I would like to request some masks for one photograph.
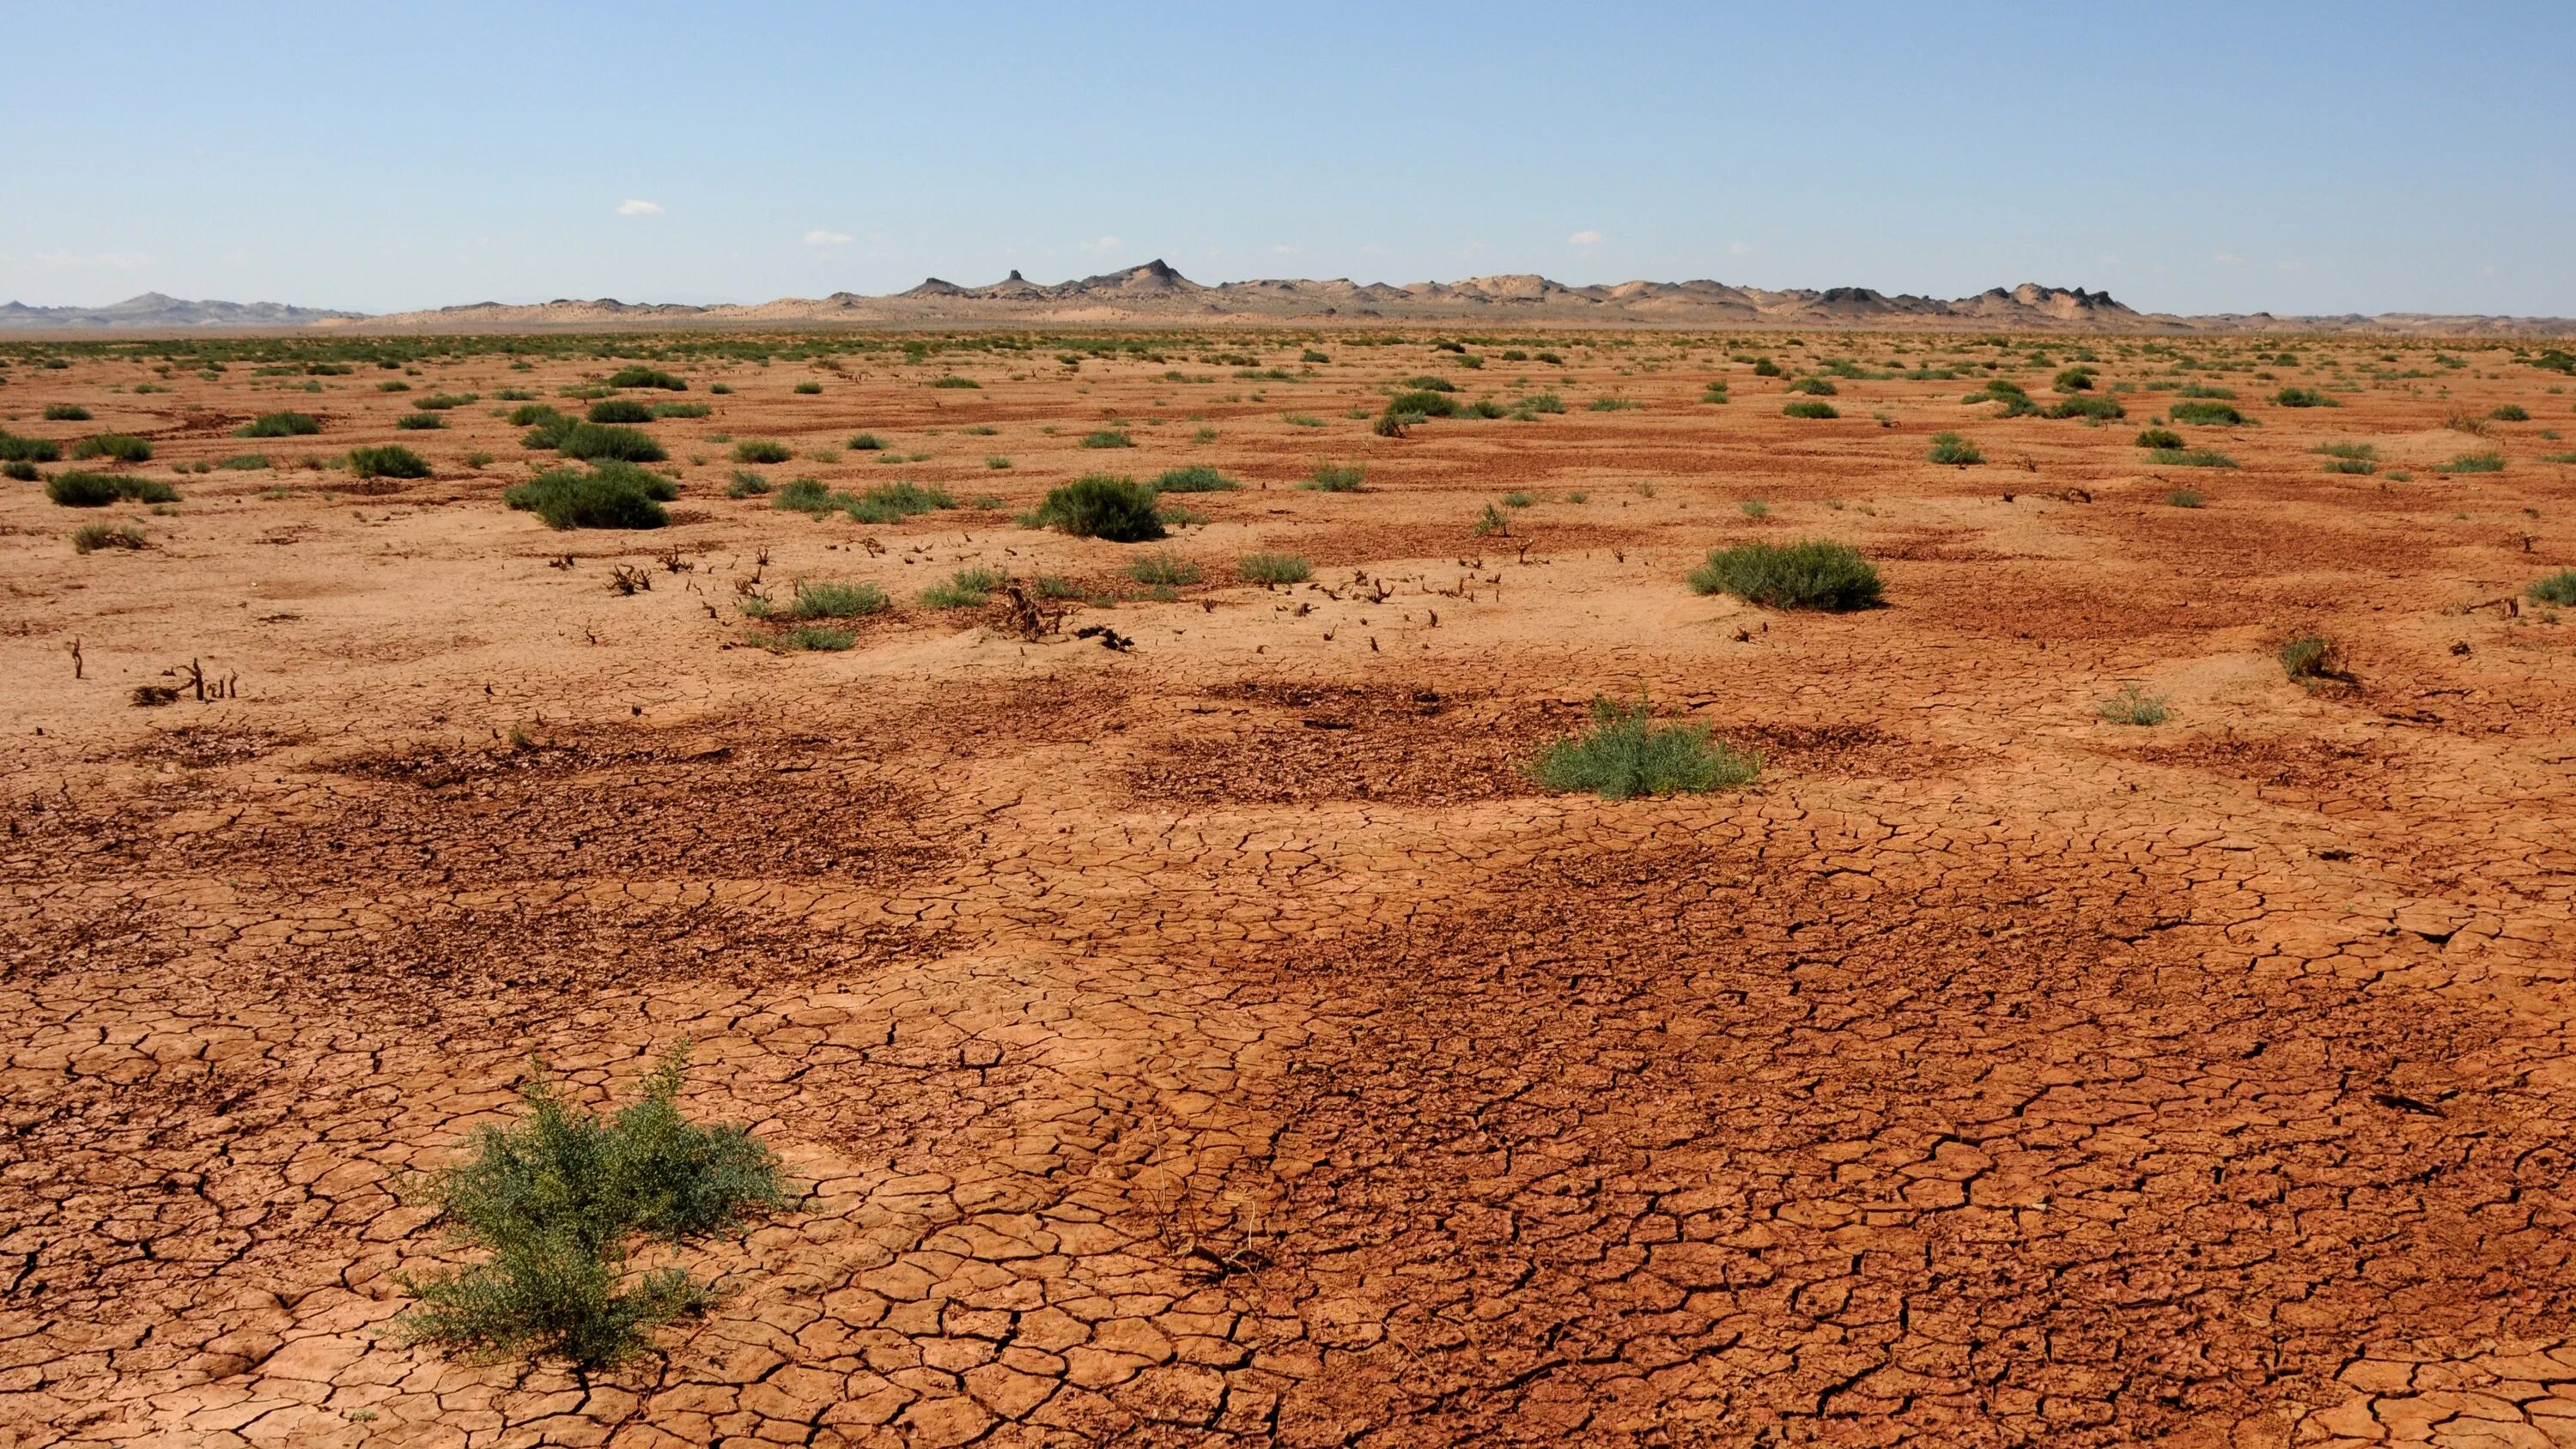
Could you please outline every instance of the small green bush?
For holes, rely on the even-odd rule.
[[[1934,434],[1927,456],[1928,460],[1938,464],[1961,465],[1981,464],[1984,460],[1982,454],[1973,442],[1956,432],[1945,431]]]
[[[2150,454],[2150,461],[2160,466],[2234,469],[2239,465],[2231,457],[2213,450],[2156,449]]]
[[[745,440],[735,444],[731,456],[735,462],[750,464],[775,464],[789,461],[794,454],[787,445],[771,440]]]
[[[2097,375],[2092,369],[2078,366],[2064,369],[2057,373],[2052,380],[2052,388],[2061,393],[2069,393],[2089,391],[2095,387]]]
[[[798,624],[778,633],[770,642],[777,648],[794,651],[839,652],[855,646],[856,636],[852,631],[827,625]]]
[[[267,454],[247,453],[226,458],[216,465],[221,469],[237,471],[257,471],[272,468],[272,462]]]
[[[2518,404],[2505,404],[2497,407],[2488,414],[2490,420],[2506,422],[2528,422],[2532,416],[2526,408]]]
[[[2190,425],[2236,426],[2244,424],[2248,420],[2237,408],[2228,403],[2212,401],[2181,401],[2173,404],[2167,414],[2176,423]]]
[[[739,469],[734,471],[725,495],[732,500],[768,494],[772,489],[771,483],[759,474]]]
[[[2133,684],[2124,687],[2120,693],[2097,702],[2096,710],[2100,717],[2111,723],[2129,726],[2150,727],[2164,722],[2170,717],[2171,711],[2164,696],[2145,693]]]
[[[34,463],[13,460],[0,464],[0,477],[5,477],[15,481],[30,482],[38,481],[42,476]]]
[[[2185,446],[2185,441],[2179,433],[2167,428],[2150,428],[2139,432],[2134,441],[2134,446],[2142,449],[2157,450],[2182,450]]]
[[[610,388],[627,389],[651,388],[673,391],[685,391],[689,385],[682,379],[669,373],[653,369],[639,364],[625,367],[610,376],[604,385]],[[720,385],[719,390],[729,391]]]
[[[523,1116],[475,1132],[470,1159],[433,1173],[425,1186],[458,1244],[486,1254],[472,1266],[397,1277],[419,1303],[398,1321],[410,1342],[469,1357],[538,1356],[563,1358],[584,1372],[612,1368],[648,1347],[653,1326],[712,1304],[718,1291],[677,1266],[659,1268],[630,1281],[625,1268],[634,1238],[649,1237],[677,1247],[794,1206],[772,1151],[741,1129],[691,1124],[676,1105],[687,1059],[684,1047],[667,1054],[636,1100],[606,1119],[572,1105],[542,1073],[522,1090]]]
[[[545,404],[529,403],[514,409],[506,415],[505,421],[515,427],[540,427],[548,425],[569,426],[570,421],[557,409]],[[552,447],[554,442],[550,441],[541,446]]]
[[[658,411],[653,407],[630,398],[619,397],[600,400],[589,407],[585,415],[587,421],[597,424],[642,424],[654,421]]]
[[[414,412],[397,418],[395,424],[398,429],[407,430],[438,430],[443,428],[443,420],[440,414],[433,412]]]
[[[676,497],[679,489],[670,479],[630,463],[609,459],[584,470],[567,467],[552,469],[505,491],[503,498],[509,508],[534,512],[552,528],[647,529],[663,527],[669,520],[662,503]]]
[[[1238,490],[1242,485],[1212,466],[1194,465],[1167,470],[1153,479],[1151,486],[1160,493],[1200,493]]]
[[[1809,399],[1789,402],[1782,409],[1782,414],[1787,417],[1803,419],[1837,419],[1839,414],[1832,404],[1817,400]]]
[[[121,474],[107,474],[75,470],[57,474],[46,482],[47,498],[57,505],[72,507],[100,507],[121,500],[151,503],[179,502],[180,496],[168,483]]]
[[[359,478],[385,478],[408,479],[425,478],[432,475],[431,465],[416,453],[399,445],[354,447],[346,457],[351,474]]]
[[[1076,537],[1097,537],[1117,542],[1136,542],[1163,538],[1167,530],[1158,515],[1158,495],[1153,488],[1119,476],[1094,473],[1050,491],[1030,519],[1039,527],[1053,528]]]
[[[881,451],[886,445],[873,433],[860,433],[849,440],[847,447],[855,451]]]
[[[896,482],[872,486],[847,505],[847,513],[856,522],[871,524],[889,523],[928,512],[957,508],[956,500],[942,488],[908,482]]]
[[[1123,431],[1115,429],[1103,429],[1086,435],[1078,441],[1078,446],[1089,449],[1131,448],[1135,446],[1132,438]]]
[[[116,433],[101,433],[84,439],[73,447],[72,456],[76,461],[103,457],[122,463],[138,463],[150,460],[154,452],[152,444],[140,436]]]
[[[2185,488],[2172,490],[2168,494],[2166,500],[2170,506],[2187,509],[2201,509],[2205,502],[2204,496],[2196,490]]]
[[[89,421],[92,417],[90,411],[84,407],[72,404],[52,404],[43,408],[41,416],[48,421]]]
[[[2275,393],[2273,400],[2280,407],[2294,408],[2340,407],[2340,402],[2320,390],[2286,387]]]
[[[289,411],[262,414],[235,431],[235,436],[243,438],[271,438],[314,435],[321,431],[319,420],[308,414]]]
[[[890,607],[892,601],[883,589],[871,583],[813,582],[801,581],[795,584],[793,598],[785,614],[792,619],[844,618],[870,615],[882,612]]]
[[[2459,455],[2438,470],[2445,473],[2490,473],[2503,471],[2506,466],[2506,458],[2501,452],[2487,452]]]
[[[1823,540],[1811,540],[1784,545],[1753,543],[1713,552],[1687,578],[1692,591],[1700,594],[1725,593],[1755,604],[1778,608],[1843,611],[1873,607],[1881,601],[1882,583],[1874,567],[1858,552],[1845,545]]]
[[[1386,416],[1422,418],[1446,418],[1456,415],[1458,403],[1443,391],[1416,390],[1399,393],[1390,399],[1384,411]]]
[[[2312,635],[2294,639],[2281,648],[2277,656],[2287,677],[2295,681],[2340,678],[2339,650],[2332,640]]]
[[[1312,576],[1311,564],[1301,556],[1290,554],[1255,553],[1246,555],[1237,561],[1236,571],[1239,578],[1245,582],[1271,586],[1304,582]]]
[[[2125,408],[2115,397],[2079,394],[2065,397],[2046,410],[2045,416],[2051,419],[2079,418],[2098,421],[2116,420],[2125,416]]]
[[[2526,592],[2529,597],[2540,602],[2561,606],[2576,606],[2576,569],[2568,569],[2545,577],[2531,584]]]
[[[48,439],[14,436],[0,429],[0,462],[23,463],[51,463],[61,461],[62,453],[58,444]]]
[[[648,434],[628,427],[603,425],[582,421],[571,423],[560,430],[554,446],[564,457],[589,461],[615,461],[643,463],[664,461],[668,455],[661,445]]]
[[[926,607],[945,609],[980,607],[988,602],[991,593],[1001,588],[1005,581],[1000,573],[989,568],[976,567],[959,570],[948,579],[932,586],[921,594],[920,601]]]
[[[1178,555],[1166,551],[1139,557],[1131,561],[1128,567],[1129,577],[1140,584],[1163,587],[1176,587],[1198,583],[1203,575],[1198,565]]]
[[[1806,376],[1795,380],[1787,386],[1786,391],[1820,397],[1838,395],[1838,388],[1831,382],[1820,376]]]
[[[101,549],[141,550],[149,546],[145,536],[132,527],[93,522],[82,526],[74,532],[71,541],[75,554],[86,555]]]
[[[1527,769],[1534,781],[1553,790],[1593,793],[1617,801],[1637,796],[1710,791],[1744,784],[1759,775],[1761,757],[1713,738],[1708,726],[1697,724],[1658,724],[1644,700],[1629,706],[1595,697],[1589,729],[1543,748]]]
[[[935,379],[928,385],[934,388],[947,389],[980,389],[980,383],[972,379],[952,374]]]
[[[1305,490],[1340,493],[1361,491],[1365,481],[1365,465],[1318,464],[1311,470],[1309,479],[1297,486]]]

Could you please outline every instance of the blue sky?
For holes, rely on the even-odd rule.
[[[1857,285],[1951,296],[2025,280],[2103,288],[2145,310],[2576,312],[2576,5],[2488,4],[1624,6],[803,6],[739,4],[153,5],[5,0],[9,62],[0,113],[0,300],[96,304],[144,291],[370,310],[570,296],[697,302],[900,289],[934,273],[958,282],[1077,276],[1162,256],[1199,281],[1287,275],[1402,282],[1527,270],[1574,282],[1705,277],[1767,287]]]

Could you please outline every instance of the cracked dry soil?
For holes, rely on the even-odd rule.
[[[438,477],[354,495],[293,474],[192,475],[140,554],[73,556],[68,512],[7,484],[0,708],[0,1445],[927,1445],[2576,1444],[2576,1266],[2569,1253],[2573,639],[2514,594],[2575,549],[2568,472],[2517,435],[2504,474],[2324,475],[2315,443],[2369,437],[2394,461],[2447,457],[2446,411],[2566,400],[2500,349],[2473,351],[2446,391],[2372,386],[2326,417],[2267,410],[2195,511],[2112,429],[1962,410],[1962,383],[1844,382],[1845,422],[1800,424],[1720,349],[1646,338],[1684,363],[1647,374],[1586,345],[1552,385],[1642,400],[1641,409],[1328,435],[1134,361],[1023,379],[971,356],[832,375],[820,400],[745,366],[712,420],[658,427],[824,442],[865,424],[930,462],[805,468],[849,489],[900,473],[1006,502],[873,527],[719,498],[726,466],[683,463],[683,520],[657,535],[553,534],[496,501],[523,472],[513,431],[466,407],[441,435],[394,434],[400,398],[334,400],[331,443],[430,438]],[[402,1344],[395,1274],[443,1248],[402,1181],[508,1110],[532,1056],[605,1101],[682,1035],[698,1043],[688,1107],[774,1142],[811,1199],[704,1255],[739,1291],[621,1375],[445,1362]],[[1073,436],[1169,396],[1223,436],[1141,428],[1139,471],[1212,460],[1244,479],[1168,545],[1207,567],[1176,599],[1084,604],[1057,636],[907,601],[970,564],[1117,593],[1131,550],[1010,527],[1043,488],[1098,465]],[[1540,793],[1517,766],[1600,694],[1644,694],[1765,753],[1767,772],[1738,793],[1617,803]],[[1713,544],[1839,536],[1882,559],[1891,607],[1844,618],[1776,614],[1686,593],[1679,575]],[[235,449],[184,409],[258,410],[236,373],[138,409],[138,361],[94,358],[8,386],[7,405],[76,399],[182,462]],[[747,648],[738,580],[871,579],[907,603],[841,655]],[[1315,372],[1293,401],[1336,414],[1425,362],[1421,338]],[[237,698],[134,709],[130,689],[184,656],[239,675]],[[2343,641],[2355,680],[2302,689],[2270,651],[2312,629]],[[1230,561],[1255,549],[1311,556],[1312,586],[1235,586]],[[2124,730],[2091,705],[2131,681],[2172,698],[2171,723]],[[2003,465],[1959,470],[1919,461],[1932,429],[1968,428]],[[1369,462],[1365,493],[1297,491],[1318,451]],[[451,390],[511,383],[488,354],[424,363]],[[1498,540],[1468,526],[1505,489],[1543,493]],[[1132,651],[1071,639],[1074,622],[1114,623]],[[961,370],[986,381],[966,403],[921,381]],[[533,374],[549,389],[597,369],[559,356]],[[619,561],[656,581],[628,597],[601,587]]]

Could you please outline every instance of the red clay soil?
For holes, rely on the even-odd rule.
[[[557,534],[498,495],[542,466],[492,396],[605,376],[593,343],[431,355],[320,384],[92,351],[6,369],[0,416],[18,437],[143,433],[180,504],[79,511],[0,483],[0,1445],[1434,1445],[2576,1443],[2576,1264],[2569,1255],[2576,637],[2525,587],[2576,560],[2567,380],[2505,350],[2373,342],[1761,338],[1793,375],[1840,357],[1835,420],[1804,421],[1720,339],[1546,337],[1564,368],[1395,340],[1280,335],[1077,358],[983,348],[752,361],[668,353],[713,416],[654,423],[684,487],[671,528]],[[687,1108],[773,1142],[809,1198],[698,1258],[736,1291],[619,1374],[446,1361],[403,1338],[401,1273],[455,1255],[404,1175],[449,1162],[543,1058],[586,1101],[618,1101],[677,1039],[696,1043]],[[1648,699],[1765,757],[1745,789],[1623,802],[1546,792],[1522,768],[1601,696]],[[1848,615],[1770,612],[1682,584],[1712,546],[1835,537],[1878,559],[1887,606]],[[1012,521],[1071,476],[1206,463],[1239,478],[1159,546],[1072,539]],[[735,440],[793,445],[767,479],[938,484],[962,506],[877,526],[726,497]],[[842,651],[788,652],[741,604],[804,580],[872,581],[898,601]],[[2128,417],[2097,427],[1960,402],[1999,367],[2039,398],[2079,345]],[[1505,404],[1546,389],[1567,411],[1370,431],[1387,389],[1427,371]],[[2232,390],[2251,424],[2179,428],[2238,467],[2182,467],[2131,445],[2189,382]],[[1027,638],[1002,604],[937,609],[917,596],[970,566],[1071,596]],[[327,464],[356,443],[421,450],[436,476],[360,483]],[[245,443],[218,424],[289,406],[326,416],[323,435]],[[2294,682],[2274,656],[2301,634],[2335,639],[2348,677]],[[1247,552],[1304,554],[1307,584],[1237,584]],[[2110,723],[2096,705],[2132,684],[2171,710],[2156,726]],[[433,391],[479,394],[426,433],[391,425]],[[1201,578],[1155,593],[1128,566],[1166,548]],[[130,524],[148,547],[74,552],[77,525]],[[1297,488],[1322,461],[1366,464],[1359,493]],[[1234,378],[1209,350],[1251,349],[1298,380]],[[1967,433],[1983,465],[1924,462],[1934,431]],[[2376,472],[2328,473],[2321,443],[2369,443]],[[2282,385],[2323,388],[2339,407],[2275,406]],[[1117,420],[1135,449],[1075,446]],[[194,471],[257,448],[273,466]]]

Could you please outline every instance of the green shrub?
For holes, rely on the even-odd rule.
[[[828,625],[798,624],[781,631],[768,641],[773,647],[793,651],[837,652],[849,649],[856,644],[856,635],[852,631]]]
[[[1152,480],[1152,487],[1160,493],[1198,493],[1239,490],[1241,485],[1212,466],[1194,465],[1167,470]]]
[[[658,420],[672,418],[701,419],[711,415],[712,410],[709,404],[693,402],[666,402],[653,403],[649,408],[651,419]]]
[[[804,512],[815,517],[847,507],[858,501],[850,495],[832,490],[818,480],[800,476],[781,488],[773,500],[772,506],[779,510]],[[757,475],[736,474],[738,478]]]
[[[1088,449],[1130,448],[1135,446],[1132,438],[1123,431],[1115,429],[1103,429],[1086,435],[1078,441],[1078,446]]]
[[[441,393],[421,400],[417,405],[422,411],[441,412],[464,406],[478,399],[476,394],[456,395]]]
[[[154,451],[151,442],[139,436],[115,433],[101,433],[84,439],[74,446],[71,455],[76,461],[103,457],[125,463],[138,463],[150,460]]]
[[[1455,416],[1458,406],[1455,400],[1442,391],[1416,390],[1399,393],[1390,399],[1384,411],[1387,416],[1430,418]]]
[[[871,487],[847,505],[847,513],[856,522],[871,524],[889,523],[932,511],[955,509],[957,505],[953,497],[939,487],[906,482],[896,482]]]
[[[1805,419],[1833,419],[1840,416],[1832,404],[1817,400],[1809,399],[1789,402],[1782,409],[1782,414],[1787,417]]]
[[[849,440],[848,447],[855,451],[880,451],[886,446],[877,436],[871,433],[861,433]]]
[[[398,429],[407,430],[438,430],[443,428],[443,420],[440,414],[433,412],[414,412],[397,418],[395,424]]]
[[[2181,401],[2172,405],[2167,414],[2175,423],[2191,425],[2235,426],[2244,424],[2247,420],[2238,409],[2227,403],[2211,401]]]
[[[951,374],[936,379],[927,385],[934,388],[949,389],[980,389],[980,383],[968,378]]]
[[[651,388],[673,391],[685,391],[689,385],[682,378],[638,364],[625,367],[610,376],[605,383],[608,388],[629,389]],[[719,391],[730,391],[719,384]]]
[[[787,445],[771,440],[744,440],[734,445],[731,456],[735,462],[750,464],[774,464],[789,461],[793,456],[792,451]]]
[[[60,461],[62,454],[59,445],[48,439],[14,436],[0,429],[0,462],[23,463],[51,463]]]
[[[1005,581],[1001,573],[988,568],[977,567],[959,570],[948,579],[932,586],[920,595],[920,602],[927,607],[945,609],[980,607],[987,603],[992,592],[1001,588]]]
[[[1365,465],[1317,464],[1311,471],[1308,480],[1297,486],[1305,490],[1340,493],[1361,491],[1365,481]]]
[[[321,431],[318,419],[308,414],[288,411],[263,414],[235,431],[235,436],[243,438],[270,438],[315,435]]]
[[[2276,405],[2289,408],[2340,407],[2338,401],[2322,391],[2295,387],[2284,387],[2272,397]]]
[[[654,407],[629,398],[618,397],[600,400],[589,407],[585,415],[587,421],[597,424],[640,424],[652,422],[658,413]]]
[[[2140,431],[2134,441],[2134,446],[2142,449],[2159,450],[2181,450],[2185,445],[2185,441],[2179,433],[2167,428],[2150,428]]]
[[[2531,416],[2527,409],[2518,404],[2505,404],[2491,410],[2488,416],[2490,420],[2508,422],[2528,422]]]
[[[1928,460],[1938,464],[1969,465],[1983,463],[1983,456],[1974,443],[1958,433],[1945,431],[1934,434],[1927,456]]]
[[[1588,730],[1544,747],[1528,767],[1529,776],[1548,789],[1594,793],[1617,801],[1637,796],[1709,791],[1748,783],[1760,773],[1761,757],[1713,738],[1708,726],[1697,724],[1657,724],[1643,699],[1631,707],[1596,697]]]
[[[354,447],[347,456],[347,464],[353,475],[359,478],[386,478],[413,479],[431,477],[432,470],[428,462],[409,449],[398,445]]]
[[[5,477],[15,481],[30,482],[38,481],[42,477],[36,465],[30,462],[12,460],[4,463],[0,463],[0,477]]]
[[[585,470],[559,466],[505,491],[502,499],[512,509],[534,512],[552,528],[647,529],[663,527],[670,520],[661,504],[677,496],[678,488],[670,479],[630,463],[610,459]]]
[[[2503,471],[2506,466],[2506,458],[2501,452],[2487,452],[2459,455],[2438,470],[2445,473],[2490,473]]]
[[[1158,514],[1158,496],[1154,488],[1117,475],[1093,474],[1050,491],[1030,519],[1036,526],[1053,528],[1076,537],[1097,537],[1118,542],[1135,542],[1163,538],[1166,530]]]
[[[2077,366],[2064,369],[2057,373],[2052,380],[2052,388],[2061,393],[2069,393],[2089,391],[2095,387],[2097,375],[2093,369]]]
[[[2166,501],[2172,506],[2187,509],[2198,509],[2204,507],[2204,496],[2196,490],[2185,488],[2172,490],[2168,493]]]
[[[793,598],[785,614],[791,619],[843,618],[870,615],[882,612],[890,607],[890,598],[882,588],[870,583],[810,582],[801,581],[795,584]]]
[[[2111,723],[2130,726],[2150,727],[2165,722],[2171,713],[2165,696],[2145,693],[2134,684],[2124,687],[2120,693],[2097,702],[2096,710],[2100,717]]]
[[[2342,677],[2337,646],[2328,638],[2311,635],[2294,639],[2282,647],[2277,656],[2287,676],[2292,680],[2303,681]]]
[[[1632,400],[1618,397],[1597,398],[1587,405],[1586,410],[1594,412],[1611,412],[1640,409],[1642,405]]]
[[[2233,469],[2239,465],[2231,457],[2213,450],[2156,449],[2150,455],[2150,462],[2161,466],[2215,468]]]
[[[725,495],[732,500],[768,494],[772,488],[770,482],[758,474],[739,469],[734,471]]]
[[[664,461],[669,455],[650,435],[631,428],[568,420],[562,423],[542,425],[530,438],[530,446],[548,446],[535,440],[539,434],[549,435],[553,447],[570,459],[640,463]]]
[[[396,1280],[420,1302],[399,1321],[409,1341],[469,1357],[561,1357],[583,1371],[612,1368],[648,1347],[651,1327],[714,1302],[718,1290],[677,1267],[662,1267],[629,1281],[625,1268],[634,1238],[648,1237],[679,1246],[794,1206],[772,1151],[739,1128],[698,1126],[682,1117],[676,1101],[685,1068],[685,1049],[668,1054],[635,1101],[605,1120],[570,1103],[543,1074],[522,1089],[523,1116],[474,1133],[472,1159],[432,1173],[426,1187],[457,1242],[487,1255],[470,1267],[401,1275]]]
[[[2045,416],[2051,419],[2081,418],[2100,421],[2114,420],[2125,416],[2125,408],[2115,397],[2079,394],[2063,398],[2046,411]]]
[[[1695,594],[1725,593],[1755,604],[1779,608],[1842,611],[1873,607],[1881,601],[1882,583],[1874,567],[1861,554],[1845,545],[1820,539],[1781,545],[1753,543],[1711,552],[1702,565],[1690,572],[1688,583]]]
[[[2576,569],[2569,569],[2547,576],[2530,585],[2526,592],[2529,597],[2540,602],[2562,606],[2576,606]]]
[[[1752,369],[1755,376],[1767,378],[1778,377],[1784,375],[1784,370],[1768,356],[1755,359]]]
[[[102,507],[120,499],[148,503],[167,503],[179,501],[180,495],[167,483],[121,474],[106,474],[75,470],[57,474],[46,482],[47,498],[57,505],[73,507]]]
[[[1785,391],[1816,396],[1838,396],[1838,388],[1831,382],[1820,376],[1806,376],[1795,380],[1787,386]]]
[[[272,462],[268,455],[257,453],[247,453],[226,458],[215,466],[226,470],[241,471],[253,471],[270,469]]]
[[[548,405],[531,403],[514,409],[506,415],[505,421],[514,426],[524,427],[569,426],[571,421],[558,410]],[[543,444],[534,446],[552,447],[555,443],[551,439]]]
[[[1244,582],[1271,586],[1304,582],[1312,576],[1311,565],[1301,555],[1256,553],[1245,555],[1237,561],[1237,576]]]
[[[72,404],[52,404],[43,408],[41,416],[48,421],[89,421],[92,417],[90,411],[84,407]]]
[[[1178,555],[1165,551],[1136,558],[1128,566],[1129,577],[1139,583],[1151,586],[1174,587],[1194,584],[1200,581],[1202,573],[1198,565]]]
[[[407,382],[397,379],[389,379],[380,382],[377,386],[378,392],[389,394],[406,393],[412,391],[411,385]]]
[[[128,526],[94,522],[82,526],[74,532],[71,541],[75,554],[86,555],[101,549],[139,550],[148,546],[146,538],[138,531]]]

